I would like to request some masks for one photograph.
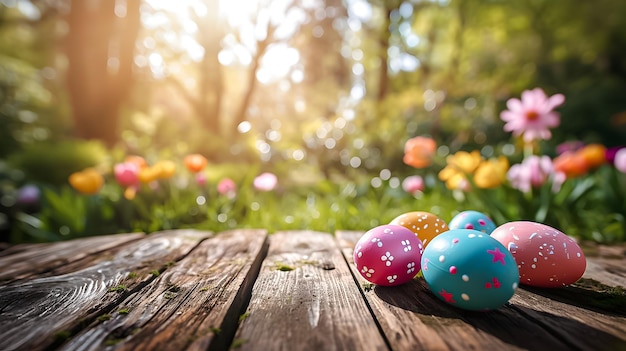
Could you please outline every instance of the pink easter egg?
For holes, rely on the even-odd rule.
[[[356,267],[360,274],[368,281],[378,285],[391,286],[403,284],[411,280],[420,270],[420,263],[423,250],[422,242],[411,230],[399,225],[382,225],[371,229],[364,234],[355,245],[353,256]]]
[[[520,283],[532,286],[550,288],[563,286],[575,283],[584,274],[586,267],[586,258],[578,244],[571,238],[562,232],[545,224],[528,221],[513,221],[501,225],[492,232],[491,236],[502,243],[512,254],[519,267]]]

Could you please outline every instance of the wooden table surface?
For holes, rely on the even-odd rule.
[[[0,252],[0,350],[228,350],[534,350],[626,350],[626,291],[625,246],[596,246],[586,249],[588,265],[584,277],[572,286],[556,289],[541,289],[522,286],[505,306],[490,312],[470,312],[447,305],[430,293],[421,277],[398,287],[370,286],[358,275],[352,261],[352,248],[363,232],[338,232],[334,235],[308,231],[281,232],[270,235],[264,230],[246,229],[218,233],[190,230],[167,231],[148,235],[137,233],[91,237],[62,243],[17,245]]]

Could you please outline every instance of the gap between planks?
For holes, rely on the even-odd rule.
[[[378,326],[332,234],[310,231],[276,232],[270,236],[269,251],[254,285],[251,299],[245,317],[236,333],[233,345],[242,350],[388,350],[389,346]]]

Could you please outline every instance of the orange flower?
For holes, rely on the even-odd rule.
[[[87,169],[77,172],[71,174],[68,180],[71,186],[76,190],[84,194],[88,194],[90,195],[98,193],[104,182],[102,175],[94,168],[87,168]]]
[[[606,147],[600,144],[590,144],[577,151],[579,155],[587,164],[589,168],[596,168],[600,166],[606,162]]]
[[[565,152],[557,157],[553,160],[554,170],[557,172],[561,172],[565,174],[567,178],[571,178],[583,175],[589,170],[589,165],[583,157],[581,153],[575,152]]]
[[[197,154],[189,154],[191,155],[187,155],[184,159],[184,163],[187,169],[192,172],[196,173],[200,171],[206,166],[208,161],[207,160],[203,155]]]
[[[125,162],[129,162],[137,165],[140,169],[143,168],[147,167],[148,165],[146,161],[143,157],[134,155],[130,155],[125,157]]]
[[[606,147],[600,144],[589,144],[576,151],[565,152],[554,159],[553,163],[556,171],[564,173],[568,179],[586,174],[590,170],[598,167],[605,163],[606,163]]]
[[[403,159],[404,163],[415,168],[424,168],[430,165],[432,161],[432,158],[436,150],[436,142],[431,138],[417,136],[406,141]]]

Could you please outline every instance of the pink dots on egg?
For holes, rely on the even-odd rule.
[[[458,214],[450,221],[449,226],[450,229],[463,229],[474,230],[488,234],[490,234],[496,227],[495,223],[491,220],[489,216],[483,213],[477,211],[469,210],[468,211],[464,211]]]
[[[453,294],[449,292],[448,292],[444,289],[442,289],[439,293],[446,302],[450,303],[454,303],[456,302],[453,298]]]
[[[499,289],[501,285],[500,281],[496,278],[498,277],[493,277],[492,280],[492,282],[489,282],[485,283],[485,288],[489,289],[494,288]]]

